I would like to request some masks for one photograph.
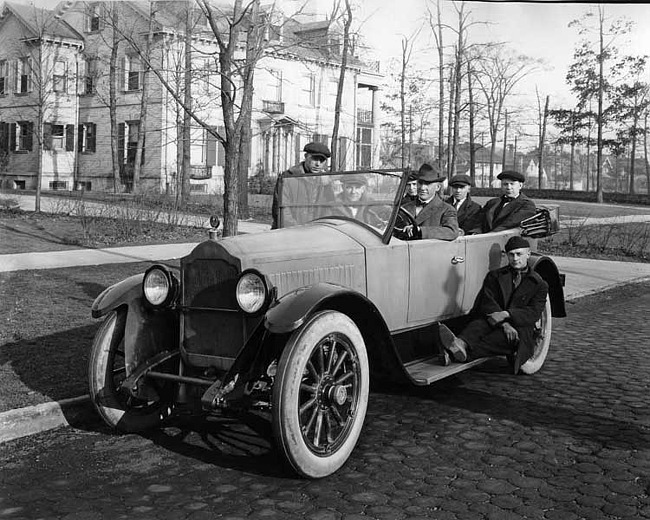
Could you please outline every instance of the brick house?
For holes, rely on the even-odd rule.
[[[106,2],[65,2],[50,10],[6,2],[0,18],[0,188],[34,189],[42,167],[41,189],[114,190],[109,102],[109,75],[112,31],[107,25]],[[302,159],[302,146],[313,139],[330,145],[334,118],[334,103],[340,70],[340,33],[329,23],[281,19],[268,36],[269,45],[256,70],[251,128],[250,173],[276,174]],[[141,58],[124,40],[118,46],[115,71],[117,75],[116,112],[119,167],[118,191],[127,189],[132,182],[139,133],[144,131],[140,173],[140,188],[158,192],[175,191],[177,184],[180,106],[154,73],[145,74]],[[350,57],[346,70],[338,146],[339,168],[377,167],[379,159],[378,89],[382,79],[376,66]],[[183,84],[179,77],[184,61],[184,17],[179,16],[179,2],[120,1],[122,28],[143,42],[151,27],[151,61],[170,85]],[[217,48],[207,24],[197,11],[192,36],[192,106],[204,121],[222,131],[223,126],[214,56]],[[224,152],[217,140],[199,124],[191,124],[191,190],[196,192],[219,193],[223,190]],[[146,80],[146,122],[142,124],[142,91]]]

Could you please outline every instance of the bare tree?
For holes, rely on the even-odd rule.
[[[549,110],[549,100],[550,98],[547,94],[543,109],[542,107],[539,92],[536,87],[536,92],[538,108],[538,126],[539,130],[538,157],[538,188],[543,189],[542,180],[544,169],[544,152],[546,144],[545,144],[547,125],[547,121]]]

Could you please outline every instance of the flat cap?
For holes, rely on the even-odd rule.
[[[520,236],[517,235],[512,237],[506,242],[505,247],[505,251],[508,252],[516,249],[525,248],[530,248],[530,245],[528,241]]]
[[[451,186],[459,184],[464,185],[472,186],[472,181],[470,176],[463,174],[457,174],[450,178],[449,185]]]
[[[410,170],[409,169],[407,182],[417,181],[417,173],[414,171]]]
[[[347,174],[340,177],[344,185],[367,185],[367,179],[365,175],[361,174]]]
[[[513,170],[506,170],[497,175],[497,179],[503,180],[506,179],[513,180],[521,182],[525,182],[525,178],[523,174],[517,171]]]
[[[446,178],[446,176],[442,174],[438,168],[431,165],[427,163],[423,163],[419,169],[417,177],[418,181],[426,183],[439,182],[443,182]]]
[[[318,142],[311,142],[306,144],[303,150],[307,153],[314,155],[319,155],[328,158],[332,155],[329,149],[325,144]]]

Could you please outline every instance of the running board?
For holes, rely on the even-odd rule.
[[[410,376],[414,379],[415,383],[421,385],[430,384],[437,381],[458,373],[465,371],[482,364],[491,358],[481,358],[465,363],[452,362],[449,366],[442,366],[439,361],[437,356],[433,356],[428,358],[420,359],[407,363],[405,367]]]

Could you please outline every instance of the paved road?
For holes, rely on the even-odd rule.
[[[650,518],[650,420],[647,339],[650,335],[650,282],[585,298],[570,305],[568,319],[555,321],[553,347],[543,370],[534,376],[509,376],[504,363],[497,361],[421,390],[372,392],[363,435],[349,462],[334,476],[318,481],[299,480],[284,468],[268,440],[265,422],[244,423],[228,419],[179,423],[146,436],[109,434],[99,425],[52,431],[0,445],[0,518],[149,519],[275,518],[280,519],[489,519],[608,520]]]

